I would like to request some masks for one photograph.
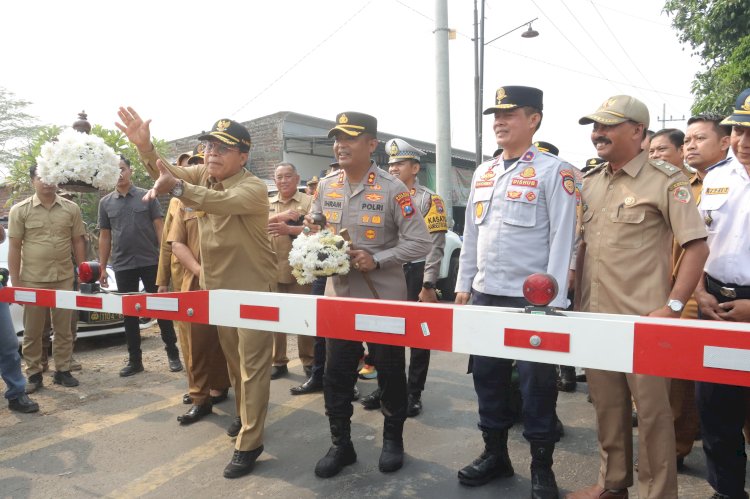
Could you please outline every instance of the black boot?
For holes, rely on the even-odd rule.
[[[531,466],[531,480],[532,484],[531,499],[558,499],[559,493],[552,467],[553,461],[553,455],[555,446],[554,442],[538,441],[531,441],[530,444],[532,459]]]
[[[125,367],[120,370],[119,375],[121,377],[128,377],[136,374],[142,372],[144,368],[141,360],[135,360],[131,359]]]
[[[508,430],[492,430],[488,431],[483,431],[482,435],[485,442],[485,449],[483,453],[469,465],[459,470],[458,477],[461,484],[471,486],[476,486],[483,485],[496,478],[514,476],[514,471],[508,453],[507,443],[508,435]]]
[[[332,477],[339,473],[344,466],[356,463],[357,457],[350,438],[351,426],[350,419],[338,418],[330,418],[329,421],[333,444],[326,455],[317,462],[315,469],[315,474],[322,478],[327,478]]]
[[[404,451],[403,444],[403,430],[404,420],[390,417],[386,417],[384,421],[383,444],[381,455],[379,459],[379,468],[381,472],[392,472],[396,471],[402,467]]]

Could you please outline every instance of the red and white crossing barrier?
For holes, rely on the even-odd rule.
[[[525,314],[518,309],[344,298],[223,290],[154,294],[120,295],[103,293],[92,295],[66,291],[10,287],[0,290],[0,301],[185,321],[422,348],[428,349],[653,375],[750,386],[750,324],[744,323],[650,318],[635,316],[566,312],[564,316]]]

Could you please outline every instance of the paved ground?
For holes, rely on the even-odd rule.
[[[517,426],[509,437],[516,476],[474,489],[459,486],[455,471],[475,458],[481,450],[481,437],[476,428],[476,403],[470,377],[465,374],[466,356],[435,352],[423,400],[426,412],[405,424],[407,458],[403,470],[386,476],[376,469],[381,443],[382,415],[364,410],[356,403],[352,432],[359,460],[333,479],[323,480],[313,476],[313,466],[331,445],[321,395],[291,397],[288,388],[304,381],[298,360],[290,363],[291,376],[272,382],[271,404],[266,427],[266,449],[252,475],[232,481],[222,478],[221,471],[232,455],[233,443],[224,433],[233,416],[233,400],[214,407],[215,414],[190,427],[179,427],[175,418],[187,408],[180,403],[185,388],[184,373],[169,373],[160,339],[153,331],[143,334],[146,372],[126,380],[116,375],[125,360],[124,338],[81,340],[75,355],[84,365],[78,389],[66,389],[52,385],[50,376],[45,374],[45,388],[35,396],[43,411],[34,415],[17,415],[0,406],[0,497],[201,497],[242,496],[290,498],[307,497],[359,498],[370,497],[488,498],[493,497],[524,498],[529,496],[529,450]],[[565,492],[594,482],[598,460],[593,409],[586,401],[586,384],[579,384],[577,393],[559,395],[559,413],[567,432],[555,455],[558,482]],[[711,491],[703,479],[705,469],[700,443],[686,461],[688,471],[680,475],[680,498],[707,498]],[[374,381],[359,381],[359,389],[366,394],[375,387]],[[290,354],[296,342],[290,338]]]

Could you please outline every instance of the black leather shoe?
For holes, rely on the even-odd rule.
[[[134,375],[143,371],[144,370],[143,366],[142,361],[129,361],[127,365],[122,369],[120,370],[119,375],[122,377],[128,377]]]
[[[168,363],[170,372],[179,372],[183,370],[183,366],[180,359],[178,355],[177,355],[173,357],[168,357]]]
[[[53,383],[61,385],[65,387],[74,387],[79,385],[79,381],[68,371],[56,371],[53,376]]]
[[[272,366],[271,377],[272,380],[278,379],[288,374],[288,369],[287,365],[283,365],[279,366]]]
[[[177,417],[178,422],[182,425],[188,425],[198,421],[207,415],[212,413],[212,404],[209,402],[202,405],[193,405],[186,413],[182,415]]]
[[[182,399],[182,403],[188,405],[192,404],[192,399],[190,395],[188,394],[184,394]]]
[[[323,390],[323,384],[322,380],[311,377],[302,384],[298,386],[290,388],[291,395],[301,395],[319,392]]]
[[[233,437],[237,437],[242,427],[241,419],[240,417],[236,417],[227,429],[226,433],[227,433],[228,436]]]
[[[22,413],[31,413],[36,412],[40,409],[37,403],[32,401],[25,393],[14,399],[9,399],[8,404],[9,410]]]
[[[222,475],[226,478],[235,478],[243,476],[251,472],[257,459],[264,450],[264,446],[262,445],[254,450],[244,451],[235,450],[232,458],[229,464],[225,468]]]
[[[381,406],[380,400],[381,392],[379,387],[372,392],[368,395],[362,398],[360,402],[366,410],[370,410],[379,409]]]
[[[384,439],[381,454],[379,460],[379,470],[384,473],[393,472],[399,470],[403,465],[404,450],[402,441],[386,439]]]
[[[415,417],[421,413],[422,409],[421,395],[417,394],[409,394],[406,413],[407,417]]]
[[[229,388],[224,388],[226,389],[222,390],[220,394],[216,396],[210,396],[212,403],[212,404],[216,404],[220,403],[224,401],[228,398],[228,394]]]
[[[339,473],[344,466],[350,465],[356,462],[357,456],[351,440],[340,445],[332,445],[326,455],[317,462],[315,469],[315,473],[318,477],[325,478],[329,478]]]
[[[541,469],[532,469],[531,474],[532,488],[531,495],[532,499],[559,499],[559,492],[554,473],[551,468],[543,468]]]
[[[25,389],[25,394],[31,394],[35,392],[39,389],[43,387],[43,378],[41,373],[37,373],[28,377]]]

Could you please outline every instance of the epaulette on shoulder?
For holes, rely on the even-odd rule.
[[[585,178],[594,174],[594,173],[602,171],[603,168],[607,165],[608,165],[608,162],[604,162],[597,165],[589,170],[583,174],[583,178]]]
[[[649,159],[648,163],[656,169],[667,176],[671,177],[680,173],[680,169],[677,167],[669,163],[659,159]]]

